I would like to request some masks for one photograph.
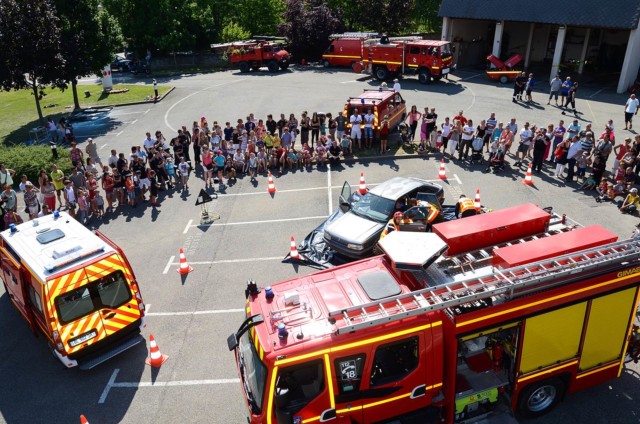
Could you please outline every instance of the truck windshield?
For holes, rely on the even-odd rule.
[[[357,215],[381,222],[386,222],[389,218],[394,209],[395,203],[393,200],[387,199],[368,192],[356,203],[352,206],[352,211]]]
[[[452,56],[451,50],[449,44],[446,44],[440,47],[441,51],[441,59],[446,59]]]
[[[250,407],[253,414],[260,414],[262,410],[264,390],[266,383],[267,371],[266,367],[260,360],[254,344],[251,340],[249,330],[243,334],[239,341],[238,352],[238,356],[242,380]]]
[[[61,324],[66,324],[86,315],[104,308],[114,309],[128,302],[132,297],[130,289],[122,271],[117,271],[81,287],[63,294],[59,296],[55,299],[55,303]]]

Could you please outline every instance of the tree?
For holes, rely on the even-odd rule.
[[[61,36],[61,53],[66,62],[60,70],[61,78],[71,84],[75,108],[80,108],[77,92],[77,86],[78,78],[94,73],[99,73],[104,66],[110,63],[117,48],[122,45],[122,40],[119,27],[113,17],[106,11],[100,11],[99,0],[55,0],[58,16],[60,20]]]
[[[334,11],[325,3],[321,0],[286,0],[286,9],[283,15],[284,21],[278,28],[280,33],[290,40],[293,54],[298,57],[307,59],[318,57],[325,50],[330,34],[344,31],[344,25],[340,14]]]
[[[236,41],[246,39],[252,35],[250,33],[235,22],[229,22],[223,29],[221,34],[220,39],[223,43]]]
[[[44,97],[44,86],[50,85],[65,89],[66,85],[59,73],[59,68],[65,64],[60,52],[60,34],[58,26],[59,22],[50,0],[1,0],[0,5],[0,72],[0,82],[4,90],[31,89],[35,98],[37,110],[41,125],[45,124],[39,101]]]
[[[439,33],[442,25],[442,21],[438,14],[441,2],[441,0],[415,0],[415,7],[414,16],[418,16],[415,22],[415,30],[422,32],[432,32]]]
[[[359,17],[360,17],[360,28],[367,28],[380,33],[384,33],[392,35],[399,35],[409,33],[414,28],[413,13],[415,6],[415,0],[358,0],[361,6]]]

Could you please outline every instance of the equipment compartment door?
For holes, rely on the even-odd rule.
[[[26,314],[24,291],[21,283],[20,272],[21,267],[18,261],[13,258],[5,249],[0,249],[0,255],[2,262],[2,279],[4,280],[8,293],[7,293],[15,304],[16,304],[23,314]]]

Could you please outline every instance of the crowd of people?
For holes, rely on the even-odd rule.
[[[359,139],[351,139],[355,131],[348,131],[348,122],[363,122],[357,111],[339,112],[334,119],[331,113],[305,113],[299,116],[281,114],[277,121],[270,113],[264,121],[252,115],[221,125],[215,120],[211,125],[204,116],[189,128],[183,125],[174,136],[167,137],[160,131],[148,132],[142,142],[131,147],[127,154],[113,150],[105,161],[100,157],[96,143],[90,138],[82,150],[72,141],[69,154],[73,169],[67,176],[53,163],[50,170],[41,170],[36,184],[21,176],[18,190],[22,195],[24,207],[14,187],[15,171],[0,164],[1,201],[4,218],[0,220],[0,226],[22,221],[21,211],[30,219],[59,210],[65,210],[84,224],[91,217],[100,218],[120,207],[134,208],[147,201],[153,208],[160,207],[160,190],[188,190],[192,173],[204,179],[205,188],[222,191],[239,177],[246,176],[252,180],[269,172],[279,175],[287,171],[336,164],[362,147]],[[524,170],[529,163],[533,173],[541,173],[546,166],[556,178],[569,182],[576,180],[584,190],[597,190],[597,201],[617,200],[622,212],[636,212],[640,204],[636,186],[640,169],[640,134],[616,144],[616,130],[611,119],[600,133],[589,123],[583,126],[578,119],[540,126],[526,122],[520,127],[515,117],[502,121],[493,113],[476,124],[461,111],[439,122],[435,108],[425,107],[422,113],[413,105],[407,114],[407,133],[404,141],[429,154],[440,154],[454,161],[486,162],[488,171],[500,172],[505,169],[508,157],[513,158],[512,168]],[[640,107],[640,103],[632,94],[625,106],[625,129],[632,129],[632,120]],[[606,170],[610,155],[614,157],[612,169]]]

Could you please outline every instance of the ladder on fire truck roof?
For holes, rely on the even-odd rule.
[[[380,37],[380,34],[375,32],[347,32],[339,34],[333,34],[329,36],[329,40],[340,39],[359,39],[376,38]]]
[[[462,253],[458,255],[447,257],[435,264],[439,268],[445,268],[446,272],[450,274],[458,270],[464,275],[466,266],[472,272],[474,272],[474,268],[480,266],[489,261],[493,258],[492,250],[503,247],[511,246],[551,236],[570,231],[582,226],[568,217],[559,215],[548,208],[551,217],[548,228],[545,233],[525,237],[496,245],[491,247]]]
[[[418,315],[474,302],[496,296],[504,296],[506,300],[533,290],[549,289],[567,281],[573,275],[597,268],[603,269],[624,262],[629,262],[640,259],[640,239],[630,239],[621,241],[504,270],[494,269],[494,274],[490,276],[449,283],[395,296],[372,302],[330,312],[329,322],[336,325],[336,334],[350,333],[360,329],[391,322]],[[553,278],[557,282],[548,284]],[[337,318],[343,318],[339,325]]]

